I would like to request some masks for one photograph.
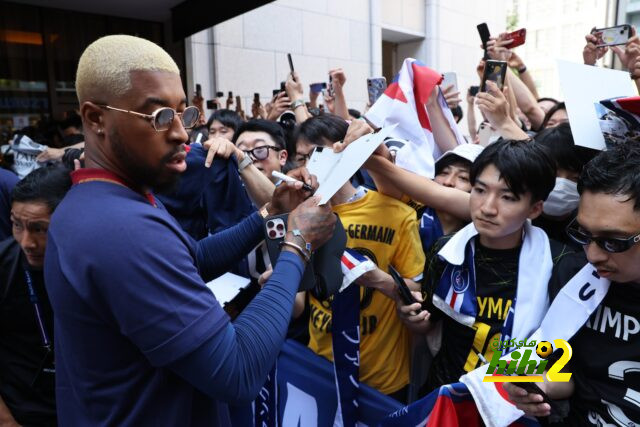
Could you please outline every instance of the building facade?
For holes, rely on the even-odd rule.
[[[308,83],[327,82],[329,69],[340,67],[344,69],[347,77],[345,92],[350,107],[362,110],[367,102],[366,78],[385,76],[388,82],[399,69],[405,57],[415,57],[440,72],[453,71],[457,73],[458,85],[465,96],[467,86],[479,84],[475,69],[481,56],[480,43],[476,25],[486,21],[491,31],[497,33],[504,30],[506,19],[506,0],[484,0],[469,2],[456,0],[278,0],[193,35],[186,40],[187,74],[187,87],[192,95],[196,84],[201,84],[204,98],[211,99],[217,91],[241,96],[244,110],[249,112],[254,93],[259,93],[263,103],[269,101],[273,92],[286,77],[289,69],[286,54],[291,53],[296,71],[300,74],[308,95]]]
[[[563,96],[559,83],[556,60],[561,59],[578,63],[583,63],[582,53],[585,43],[585,36],[594,28],[600,28],[615,25],[617,2],[612,0],[565,0],[561,1],[545,0],[511,0],[508,13],[514,28],[527,28],[527,42],[516,50],[525,62],[533,77],[541,97],[552,97],[562,100]],[[613,66],[611,54],[607,54],[602,61],[606,66]],[[621,14],[619,24],[626,23],[626,16]],[[621,12],[625,7],[621,1]],[[635,18],[640,21],[640,14]]]

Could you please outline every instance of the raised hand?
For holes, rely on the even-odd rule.
[[[598,38],[590,33],[585,36],[586,44],[583,50],[583,56],[584,64],[589,65],[595,65],[597,61],[605,55],[608,50],[607,46],[603,47],[597,47],[598,42]]]
[[[329,73],[332,78],[332,83],[334,87],[334,91],[337,88],[343,88],[345,83],[346,83],[346,76],[343,69],[341,68],[336,68],[338,69],[333,69],[329,71]]]
[[[506,46],[512,41],[508,37],[508,33],[501,33],[498,38],[491,38],[487,43],[487,50],[489,55],[491,59],[495,60],[504,61],[509,61],[512,54],[511,50],[507,49]]]
[[[280,92],[275,98],[271,105],[271,108],[268,113],[267,119],[269,120],[276,121],[280,115],[290,108],[291,101],[289,97],[287,96],[286,92]]]
[[[317,179],[315,175],[311,175],[305,167],[300,167],[287,173],[287,175],[301,182],[283,182],[277,186],[273,194],[269,209],[269,213],[276,214],[290,212],[307,199],[318,187]],[[308,184],[314,190],[310,192],[304,189],[302,183]]]
[[[441,90],[450,109],[456,108],[460,103],[462,101],[460,97],[460,92],[454,90],[454,85],[449,85]]]
[[[287,95],[291,102],[295,101],[299,99],[303,99],[304,94],[303,85],[297,72],[294,71],[292,74],[290,73],[285,83],[285,87]]]
[[[489,122],[497,129],[501,128],[510,118],[510,107],[504,94],[499,90],[497,85],[492,81],[487,81],[486,84],[487,92],[479,92],[476,96],[476,104],[486,117]]]
[[[340,152],[344,150],[349,144],[364,135],[372,133],[373,129],[363,120],[352,120],[347,130],[344,140],[339,142],[335,142],[333,145],[334,152]]]
[[[622,63],[624,67],[630,71],[634,68],[636,61],[640,55],[640,38],[636,34],[635,27],[631,26],[631,32],[632,36],[627,42],[624,49],[619,46],[612,46],[611,49],[618,57]]]

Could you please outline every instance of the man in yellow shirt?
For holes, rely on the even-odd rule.
[[[362,187],[356,188],[348,181],[331,199],[334,212],[339,216],[347,234],[347,247],[356,250],[370,259],[383,271],[387,273],[389,265],[393,265],[403,277],[416,281],[421,279],[425,261],[418,230],[418,224],[415,211],[402,202],[373,191],[368,191]],[[394,301],[380,291],[367,287],[360,289],[360,358],[359,375],[361,381],[383,393],[403,401],[406,400],[406,387],[409,382],[409,333],[397,317]],[[332,325],[331,298],[320,301],[313,293],[308,293],[310,308],[309,330],[310,336],[309,347],[318,354],[333,361],[332,342]],[[343,138],[347,128],[346,123],[335,116],[325,115],[308,120],[302,124],[298,133],[298,142],[329,146],[334,142],[330,135],[325,135],[324,129],[340,130]],[[297,298],[298,310],[305,303],[304,293]]]

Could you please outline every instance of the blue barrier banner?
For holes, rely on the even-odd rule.
[[[329,361],[315,354],[308,348],[293,340],[286,340],[278,360],[277,380],[278,384],[278,401],[279,425],[284,426],[333,426],[336,418],[338,405],[334,371],[333,366]],[[373,426],[377,424],[389,414],[403,407],[401,403],[360,382],[357,399],[358,405],[357,417],[360,423]]]

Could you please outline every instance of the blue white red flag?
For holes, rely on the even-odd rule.
[[[363,274],[376,268],[376,264],[355,250],[346,248],[341,259],[341,266],[344,277],[339,291],[342,292],[346,287]]]
[[[434,174],[434,159],[439,158],[442,153],[433,138],[431,122],[427,113],[426,104],[434,89],[442,80],[442,75],[414,58],[406,58],[403,63],[402,68],[382,95],[365,115],[370,122],[379,127],[397,123],[397,127],[390,135],[410,142],[399,149],[396,155],[396,164],[415,173],[432,178]],[[443,113],[456,137],[458,144],[466,143],[440,90],[438,100]]]
[[[479,427],[484,425],[473,398],[465,384],[460,383],[445,385],[435,390],[425,397],[389,415],[380,423],[380,427],[407,427],[411,426],[440,427]],[[523,417],[510,424],[511,427],[528,427],[541,426],[536,420]]]

